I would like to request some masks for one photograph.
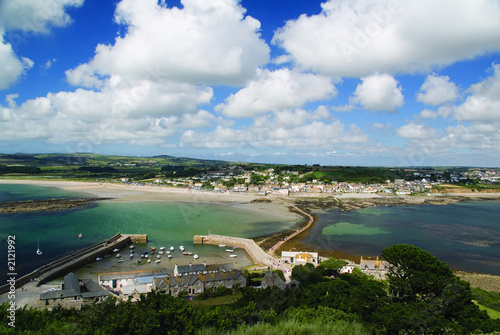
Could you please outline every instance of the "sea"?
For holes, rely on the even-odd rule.
[[[449,265],[452,269],[494,275],[500,275],[500,201],[482,201],[462,202],[446,205],[404,205],[371,207],[345,212],[334,210],[324,211],[317,214],[319,219],[317,224],[313,226],[303,242],[307,244],[320,246],[325,249],[340,250],[352,255],[365,256],[376,256],[381,254],[382,250],[392,245],[401,243],[414,245],[428,251]]]
[[[118,259],[113,255],[90,264],[75,272],[82,278],[96,279],[98,273],[120,271],[145,270],[160,268],[172,272],[175,265],[200,264],[204,261],[208,264],[221,264],[234,263],[238,267],[251,265],[248,255],[242,250],[233,250],[238,258],[230,258],[225,249],[217,246],[193,244],[193,236],[197,234],[205,235],[209,233],[248,238],[270,234],[294,227],[303,220],[299,217],[284,222],[260,212],[250,211],[232,206],[201,203],[176,203],[164,201],[139,202],[117,201],[100,201],[84,208],[55,212],[41,212],[0,214],[0,261],[3,269],[0,273],[7,272],[7,236],[15,236],[16,273],[18,278],[45,264],[111,237],[117,233],[134,234],[148,234],[148,245],[139,245],[133,258],[129,257],[128,248],[121,251],[123,257]],[[20,184],[0,184],[0,202],[27,200],[39,200],[51,198],[75,198],[95,197],[94,195],[63,190],[51,187]],[[138,264],[137,260],[142,252],[152,247],[156,247],[156,255],[161,247],[175,246],[172,259],[163,256],[159,265],[155,262]],[[182,245],[188,251],[199,255],[199,260],[194,260],[192,256],[184,256],[178,248]],[[36,252],[38,248],[43,252],[39,257]],[[83,238],[77,238],[80,233]]]
[[[208,245],[193,245],[192,240],[194,235],[211,233],[248,238],[270,234],[297,226],[304,219],[286,221],[233,206],[199,203],[178,203],[158,201],[145,202],[101,201],[86,207],[58,212],[44,212],[0,214],[0,263],[3,271],[7,275],[7,236],[15,236],[16,272],[19,277],[45,264],[111,237],[119,232],[129,234],[148,234],[149,244],[137,246],[137,254],[151,247],[175,247],[172,260],[162,257],[161,263],[138,264],[135,257],[130,260],[127,249],[123,252],[122,263],[113,256],[89,264],[76,272],[82,278],[96,279],[99,273],[161,268],[172,272],[175,265],[197,264],[203,262],[220,264],[233,263],[239,267],[252,264],[244,250],[234,250],[238,257],[234,259],[229,258],[224,248]],[[333,209],[316,213],[319,219],[302,242],[310,245],[362,256],[378,256],[384,248],[400,243],[412,244],[427,250],[454,269],[500,276],[500,201],[483,201],[479,202],[464,202],[447,205],[381,206],[345,212]],[[49,187],[21,184],[0,184],[0,202],[35,199],[89,197],[94,195]],[[182,255],[178,247],[182,245],[191,252],[200,256],[198,260]],[[37,247],[43,252],[39,257],[36,253]]]

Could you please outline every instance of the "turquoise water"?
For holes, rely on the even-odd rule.
[[[192,240],[195,234],[208,234],[209,230],[217,234],[241,237],[250,237],[277,232],[295,225],[300,219],[289,222],[283,222],[265,215],[229,206],[183,203],[175,203],[159,201],[145,202],[103,201],[83,209],[51,213],[32,213],[0,214],[0,220],[2,247],[2,264],[6,264],[7,245],[6,240],[8,235],[16,235],[16,266],[19,276],[60,257],[101,241],[119,232],[130,234],[137,233],[148,234],[149,240],[148,246],[139,247],[141,252],[150,246],[175,246],[174,258],[170,261],[165,258],[163,263],[173,267],[174,263],[182,264],[190,261],[177,250],[181,244],[189,251],[200,254],[199,261],[216,262],[222,263],[230,260],[224,250],[215,246],[193,245]],[[75,193],[52,188],[27,185],[0,185],[0,201],[9,201],[35,198],[81,196]],[[124,256],[125,261],[118,265],[116,259],[99,262],[95,271],[90,266],[88,271],[92,272],[136,269],[137,263]],[[245,265],[243,260],[246,256],[243,251],[237,250],[239,265]],[[43,255],[39,257],[35,254],[38,242]],[[83,239],[77,237],[81,232]]]
[[[373,207],[347,212],[340,212],[333,210],[319,214],[319,222],[314,226],[304,242],[312,245],[316,245],[328,249],[341,250],[354,255],[369,256],[380,255],[383,249],[397,243],[405,243],[415,245],[429,251],[455,269],[496,275],[500,275],[500,201],[488,201],[484,202],[465,202],[447,205],[436,205]]]

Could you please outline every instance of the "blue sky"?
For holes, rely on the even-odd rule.
[[[184,0],[178,1],[136,0],[107,1],[81,0],[14,1],[6,0],[0,2],[0,153],[80,152],[131,155],[168,155],[253,162],[340,165],[428,166],[433,165],[500,166],[500,64],[500,0],[454,1],[283,0]]]

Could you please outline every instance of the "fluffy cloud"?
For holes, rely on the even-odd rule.
[[[257,117],[252,125],[238,129],[224,126],[219,126],[211,132],[202,133],[192,130],[188,130],[183,133],[180,139],[181,146],[199,148],[220,148],[235,147],[270,148],[293,149],[295,153],[299,152],[310,152],[312,147],[321,150],[331,150],[336,146],[342,145],[338,150],[343,150],[350,145],[362,145],[368,143],[368,138],[358,126],[352,125],[347,126],[339,120],[327,121],[323,119],[328,113],[323,106],[312,112],[301,110],[290,111]]]
[[[254,76],[257,68],[269,61],[269,47],[259,36],[260,22],[249,16],[244,16],[245,10],[239,5],[237,0],[182,0],[183,9],[164,7],[155,0],[136,1],[132,0],[123,0],[118,4],[114,19],[128,28],[125,36],[116,38],[114,45],[98,45],[93,60],[67,72],[68,81],[75,85],[82,85],[87,87],[99,86],[101,76],[116,75],[138,79],[159,80],[171,80],[190,83],[221,84],[239,84]]]
[[[469,93],[464,103],[458,106],[455,110],[455,116],[458,120],[463,121],[488,122],[500,121],[500,64],[495,64],[493,67],[493,75],[483,81],[473,85],[468,89],[467,93]]]
[[[429,139],[436,138],[439,132],[435,129],[423,124],[410,123],[401,127],[396,130],[396,133],[401,137],[409,139]]]
[[[21,60],[15,55],[10,44],[6,43],[3,38],[3,33],[0,26],[0,71],[2,74],[0,77],[0,90],[7,88],[18,79],[25,70],[25,66]]]
[[[64,26],[71,22],[69,15],[65,12],[68,7],[77,7],[83,4],[83,0],[49,0],[41,2],[34,0],[7,0],[0,2],[0,74],[0,90],[8,88],[14,83],[29,69],[33,66],[33,61],[24,57],[20,57],[15,54],[11,44],[7,43],[4,39],[4,36],[7,31],[17,31],[12,38],[14,41],[26,38],[21,34],[28,33],[48,33],[50,26]]]
[[[78,89],[73,92],[50,93],[45,97],[28,100],[19,106],[14,103],[15,96],[8,96],[9,107],[1,110],[0,139],[35,139],[58,143],[86,141],[96,144],[114,142],[121,142],[139,144],[163,143],[165,138],[185,129],[193,127],[207,127],[218,119],[209,112],[196,110],[198,105],[207,103],[211,100],[213,93],[211,88],[197,87],[193,85],[167,82],[129,81],[122,78],[112,77],[106,83],[101,91]]]
[[[397,107],[404,105],[404,98],[401,92],[401,88],[393,77],[387,74],[376,74],[362,78],[362,83],[358,85],[353,97],[351,97],[351,103],[355,103],[360,104],[363,108],[372,110],[381,111],[395,112]]]
[[[425,80],[417,96],[417,101],[419,101],[429,105],[439,105],[446,102],[450,102],[455,101],[458,97],[458,89],[454,83],[450,82],[450,78],[447,76],[438,76],[435,74],[430,74]]]
[[[333,84],[331,79],[321,76],[296,72],[285,68],[273,71],[265,70],[258,71],[257,78],[249,82],[246,87],[234,94],[228,97],[223,104],[219,104],[216,109],[226,116],[235,117],[248,117],[262,114],[273,111],[281,111],[302,106],[307,102],[335,97],[337,92]]]
[[[411,73],[421,70],[426,71],[436,66],[448,65],[463,59],[470,59],[489,51],[500,50],[500,19],[500,4],[494,0],[461,1],[445,0],[437,2],[430,0],[414,0],[402,1],[330,0],[322,4],[322,13],[311,16],[302,15],[296,20],[288,21],[284,27],[276,32],[273,41],[287,51],[294,62],[302,68],[332,75],[356,77],[365,76],[377,71],[387,73]]]

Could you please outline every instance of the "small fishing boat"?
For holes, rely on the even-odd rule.
[[[170,246],[169,250],[170,248],[170,251],[172,251],[176,249],[172,246]]]
[[[78,238],[80,239],[84,237],[83,236],[80,232],[80,234],[78,234]]]
[[[159,259],[161,258],[161,255],[158,255],[156,256],[158,260]]]
[[[232,254],[228,256],[231,258],[235,258],[238,256],[236,254]]]
[[[101,261],[102,259],[102,257],[98,257],[97,256],[96,261]]]
[[[226,249],[226,252],[231,253],[235,252],[234,251],[233,249]]]
[[[119,262],[117,263],[121,263],[125,260],[122,259],[117,261]]]
[[[156,249],[157,248],[153,246],[152,248],[151,246],[151,251],[155,251]]]
[[[179,247],[180,251],[184,251],[185,249],[182,245]]]
[[[167,247],[160,247],[160,251],[164,251],[166,248]]]
[[[150,263],[152,261],[149,259],[148,258],[147,263]]]
[[[37,239],[37,249],[36,253],[38,256],[42,255],[42,252],[39,247],[39,239]]]
[[[114,248],[116,249],[113,249],[114,254],[115,253],[120,251],[120,249],[118,248]]]
[[[130,255],[130,258],[133,258],[134,254],[132,252]]]
[[[164,253],[163,249],[162,251],[161,249],[159,252],[160,255],[163,255]]]
[[[120,258],[122,255],[118,253],[116,256],[116,258]]]
[[[168,254],[168,258],[171,259],[172,257],[172,255],[170,254]]]
[[[149,258],[149,255],[147,254],[144,255],[145,258]]]
[[[135,249],[135,247],[136,246],[132,245],[128,248],[131,249]]]
[[[158,260],[156,260],[156,263],[160,263],[161,262],[158,258]]]
[[[194,259],[198,259],[200,257],[196,254],[194,255],[193,256]]]
[[[219,247],[226,247],[226,245],[224,244],[219,244]]]

